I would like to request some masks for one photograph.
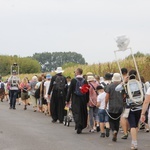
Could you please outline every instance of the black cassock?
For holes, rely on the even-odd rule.
[[[75,130],[80,129],[82,130],[83,129],[87,127],[87,115],[88,117],[87,108],[87,104],[89,100],[89,93],[84,94],[86,95],[80,96],[77,95],[73,92],[75,92],[76,82],[77,82],[76,79],[72,79],[69,87],[67,95],[66,100],[68,103],[71,99],[71,103],[72,111],[75,123]],[[83,82],[87,84],[87,81],[86,80]],[[81,80],[83,79],[81,78],[77,78]]]
[[[64,109],[65,105],[65,102],[67,90],[65,87],[63,91],[62,90],[60,91],[55,89],[54,87],[54,83],[57,76],[57,75],[61,75],[62,76],[61,74],[58,74],[52,77],[48,93],[50,96],[51,91],[52,92],[50,104],[50,108],[51,114],[53,121],[57,121],[58,119],[62,124],[64,117],[65,113]],[[67,79],[64,76],[65,80]],[[66,83],[67,85],[67,81],[65,81]]]

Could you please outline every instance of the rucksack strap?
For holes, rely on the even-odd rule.
[[[96,89],[95,88],[92,83],[89,82],[89,83],[92,87],[98,96],[98,93]]]

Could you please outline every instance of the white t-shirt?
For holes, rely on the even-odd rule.
[[[105,101],[106,93],[104,92],[102,93],[100,93],[97,97],[97,102],[100,102],[100,106],[99,109],[104,109],[105,107]],[[108,108],[108,107],[107,106],[107,108]]]
[[[149,106],[148,119],[149,117],[148,122],[150,126],[150,108]],[[146,93],[146,95],[150,95],[150,87],[149,87]]]
[[[150,95],[150,87],[149,87],[146,93],[148,95]]]
[[[44,86],[46,90],[46,97],[49,89],[50,81],[50,80],[48,80],[44,82]]]

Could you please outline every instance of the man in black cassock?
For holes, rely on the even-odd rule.
[[[65,100],[67,92],[66,85],[67,85],[67,81],[65,77],[61,74],[65,71],[60,67],[57,67],[56,74],[57,75],[52,76],[51,82],[49,88],[48,92],[48,96],[51,98],[50,103],[50,109],[52,120],[53,124],[54,123],[58,120],[59,120],[59,123],[63,123],[64,117],[64,113],[65,113],[64,109],[65,105]],[[57,77],[58,76],[62,76],[62,79],[63,77],[65,81],[64,88],[62,89],[58,89],[54,87],[56,87],[56,83],[55,81]]]
[[[85,94],[81,96],[80,94],[80,96],[75,94],[75,90],[77,81],[76,78],[79,80],[82,80],[83,78],[82,74],[83,70],[80,68],[79,68],[74,72],[75,74],[75,78],[72,79],[70,85],[70,86],[68,90],[67,97],[66,99],[67,103],[71,100],[72,110],[73,115],[75,123],[75,130],[77,130],[77,134],[80,134],[81,133],[83,129],[87,127],[87,115],[88,117],[87,110],[87,104],[89,100],[89,94],[88,92]],[[87,82],[88,81],[84,80],[84,84],[87,84]]]

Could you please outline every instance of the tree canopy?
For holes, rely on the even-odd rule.
[[[7,75],[11,73],[11,66],[15,63],[17,63],[19,66],[19,73],[22,74],[29,73],[27,74],[32,73],[37,73],[41,71],[41,67],[38,61],[31,58],[25,57],[22,58],[15,55],[14,56],[10,56],[0,55],[0,75]]]
[[[70,63],[81,64],[85,64],[85,60],[82,56],[82,55],[75,52],[54,52],[50,53],[48,52],[45,52],[41,53],[35,53],[33,56],[33,58],[37,60],[41,64],[42,72],[45,72],[54,70],[59,66],[64,66],[62,65]]]

